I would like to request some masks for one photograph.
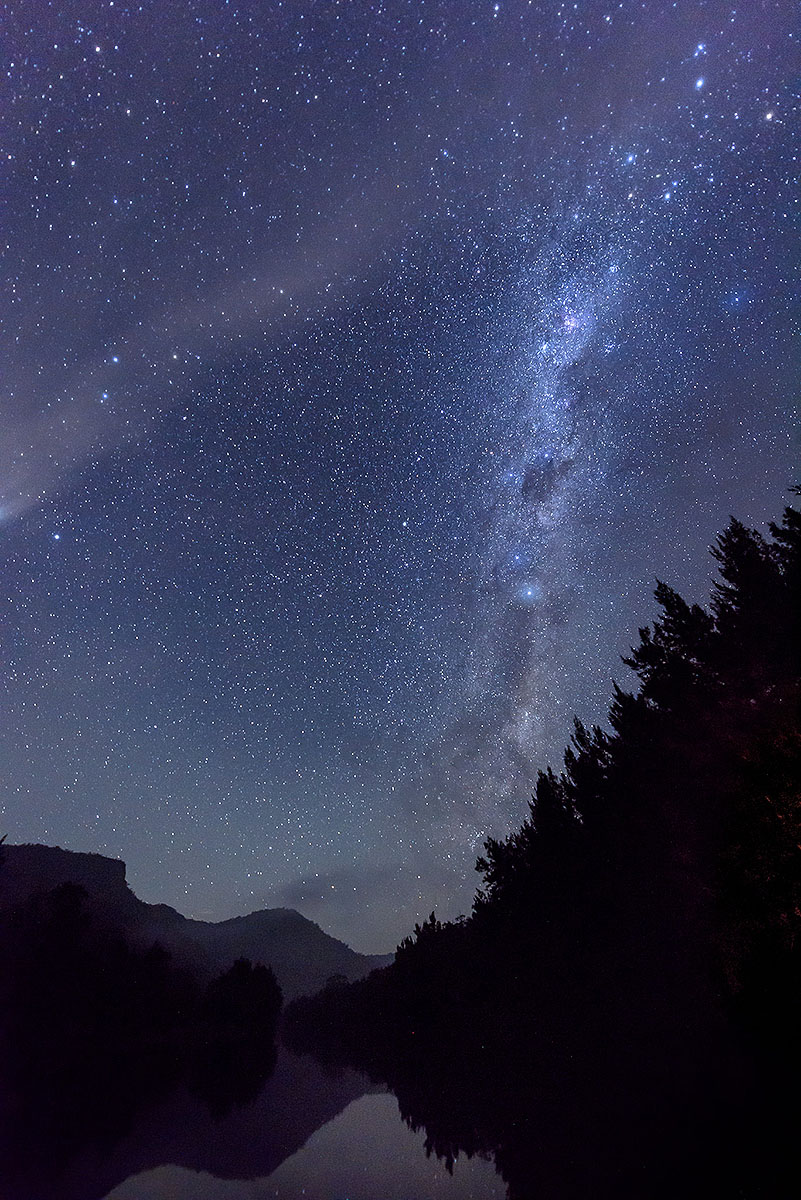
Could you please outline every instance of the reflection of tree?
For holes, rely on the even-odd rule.
[[[469,921],[443,924],[433,915],[401,944],[394,965],[354,985],[293,1004],[288,1015],[289,1036],[323,1056],[360,1064],[394,1087],[409,1123],[425,1127],[431,1149],[447,1160],[460,1151],[492,1151],[514,1194],[674,1194],[688,1173],[718,1194],[739,1178],[772,1195],[770,1173],[787,1166],[788,1083],[799,1064],[798,1018],[801,998],[800,636],[801,515],[789,508],[769,541],[733,521],[714,549],[720,572],[709,611],[688,603],[662,583],[656,592],[662,613],[627,659],[641,680],[637,695],[614,689],[609,732],[577,726],[561,772],[541,773],[527,821],[505,840],[489,840],[478,866],[483,878]]]
[[[140,1095],[138,1108],[131,1107],[123,1135],[98,1142],[96,1122],[83,1127],[58,1159],[34,1152],[19,1154],[12,1141],[15,1130],[0,1126],[0,1196],[5,1200],[100,1200],[125,1179],[168,1163],[222,1179],[253,1180],[267,1177],[305,1144],[314,1132],[331,1120],[365,1091],[365,1080],[354,1072],[323,1069],[308,1058],[298,1059],[281,1049],[273,1073],[260,1083],[259,1097],[242,1105],[218,1080],[209,1091],[202,1076],[163,1090]],[[249,1062],[231,1061],[233,1084],[238,1089],[248,1082]],[[263,1047],[259,1054],[272,1055],[272,1047]],[[119,1103],[113,1091],[108,1097],[109,1104]],[[38,1095],[39,1104],[47,1100],[46,1090]],[[44,1142],[40,1149],[47,1155],[48,1147]],[[31,1111],[36,1098],[31,1094]]]

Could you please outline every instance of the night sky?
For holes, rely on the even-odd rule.
[[[652,615],[655,576],[703,600],[714,568],[706,549],[732,513],[757,526],[779,516],[796,471],[797,329],[797,6],[789,0],[597,0],[481,3],[470,0],[212,0],[145,4],[18,0],[6,5],[4,394],[0,440],[0,559],[3,685],[0,736],[0,833],[124,858],[137,894],[213,920],[275,904],[295,907],[361,950],[387,950],[435,905],[442,918],[469,910],[482,838],[507,832],[523,819],[537,768],[560,759],[574,715],[603,721],[612,681],[633,683],[620,658]]]

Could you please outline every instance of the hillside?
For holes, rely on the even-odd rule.
[[[0,869],[0,907],[7,907],[66,882],[82,885],[103,919],[119,925],[138,944],[162,943],[180,965],[192,966],[202,975],[210,977],[228,968],[238,958],[244,957],[271,966],[286,999],[319,990],[332,975],[342,975],[350,982],[391,961],[392,956],[365,956],[356,952],[292,909],[266,909],[218,923],[190,920],[169,906],[148,904],[138,898],[126,882],[126,863],[97,854],[72,852],[55,846],[5,844]]]

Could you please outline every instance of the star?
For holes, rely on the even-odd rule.
[[[756,525],[776,515],[795,465],[790,386],[795,368],[791,204],[797,146],[782,106],[793,85],[791,23],[770,0],[771,22],[722,0],[693,5],[529,5],[313,4],[170,6],[169,38],[149,29],[137,7],[85,0],[77,26],[71,5],[12,28],[7,85],[21,123],[6,147],[8,326],[0,452],[0,571],[10,623],[0,744],[3,833],[118,854],[145,897],[225,918],[239,912],[259,877],[258,904],[308,904],[308,915],[360,949],[389,950],[435,905],[442,917],[470,909],[476,836],[503,836],[518,824],[539,768],[559,762],[576,714],[602,724],[620,656],[644,620],[654,572],[695,600],[705,596],[708,546],[731,512]]]

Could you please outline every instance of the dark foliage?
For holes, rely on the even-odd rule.
[[[662,582],[656,590],[662,614],[626,659],[641,681],[636,695],[614,688],[609,732],[577,724],[561,773],[541,772],[526,822],[504,840],[489,840],[477,865],[483,879],[469,920],[443,924],[433,915],[400,945],[393,965],[348,988],[333,988],[289,1007],[286,1037],[322,1057],[360,1065],[395,1088],[409,1123],[426,1128],[431,1149],[449,1161],[460,1151],[493,1153],[513,1195],[790,1195],[783,1182],[794,1152],[792,1082],[801,1064],[801,771],[800,673],[801,516],[789,508],[769,540],[733,520],[713,550],[720,572],[709,610],[688,603]]]
[[[66,1163],[82,1146],[114,1141],[127,1129],[139,1107],[181,1082],[200,1095],[217,1114],[253,1097],[274,1066],[276,1029],[281,1003],[281,991],[270,968],[240,960],[224,975],[205,986],[188,970],[175,967],[168,952],[156,943],[147,950],[133,947],[115,924],[107,920],[83,887],[66,883],[0,913],[0,1081],[3,1175],[7,1180],[32,1162]]]

